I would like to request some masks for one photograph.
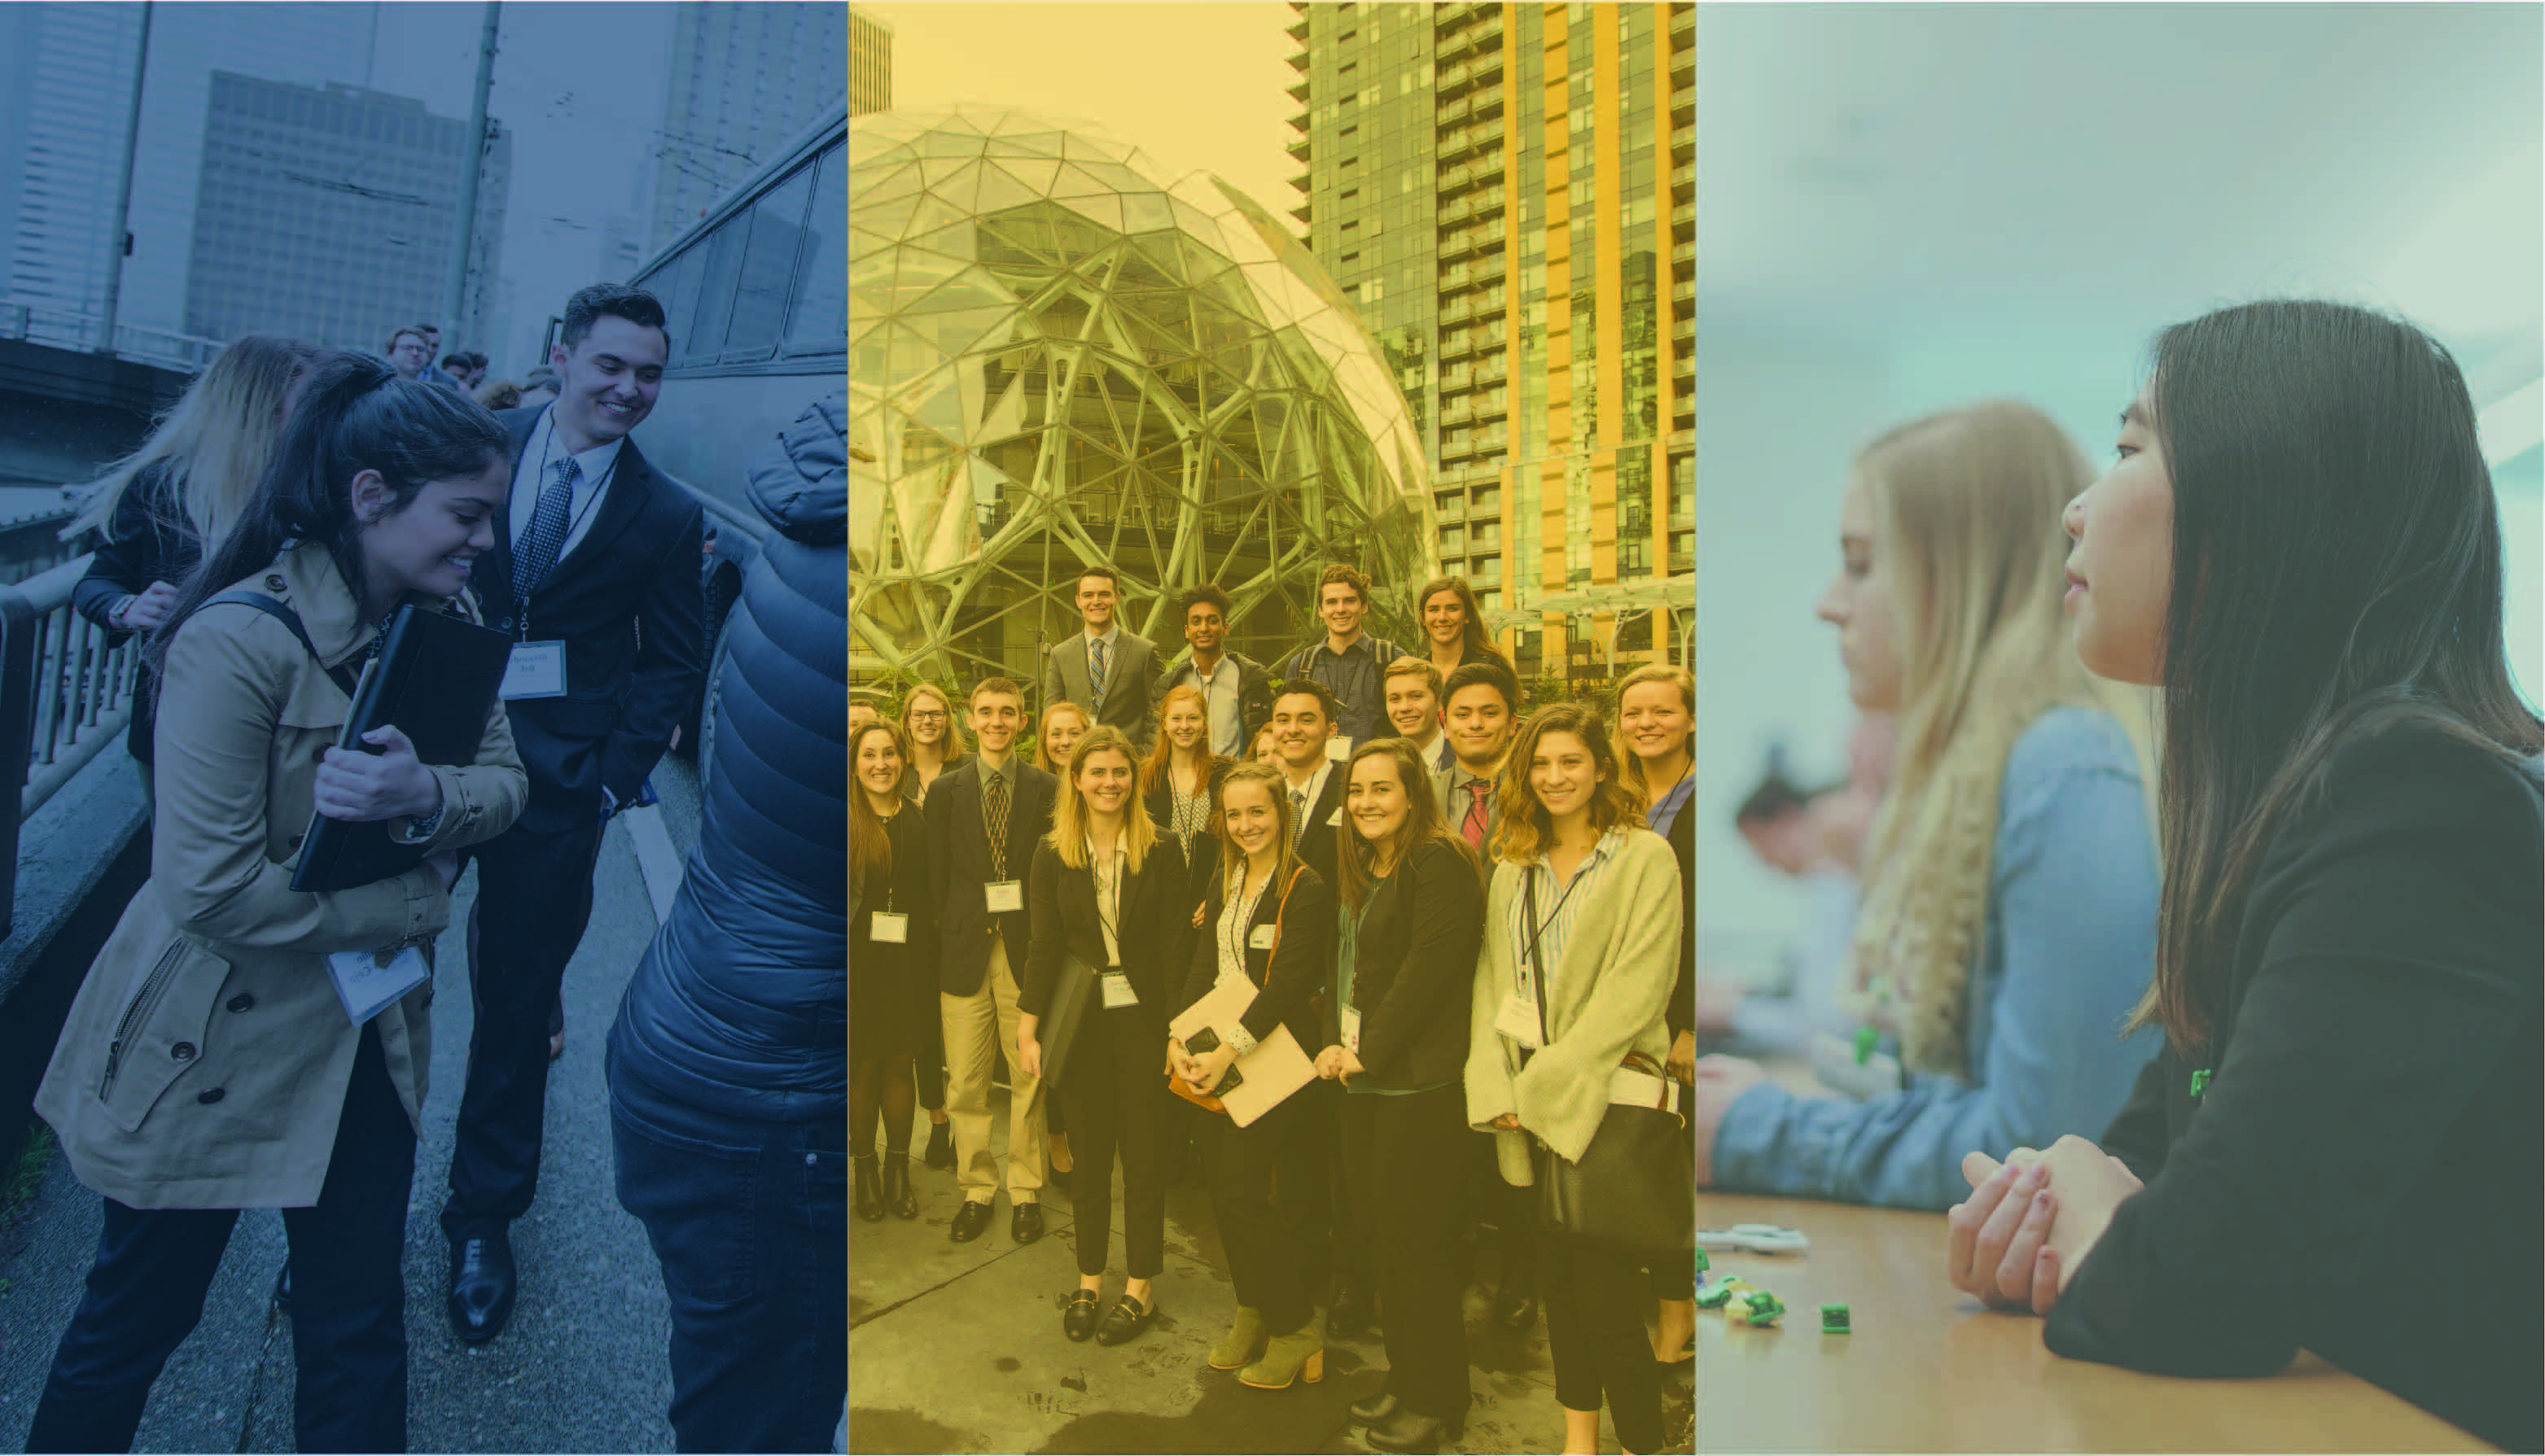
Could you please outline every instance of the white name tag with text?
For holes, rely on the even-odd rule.
[[[1022,882],[1012,880],[987,883],[985,887],[988,912],[994,914],[1017,913],[1025,910]]]
[[[1355,1054],[1359,1051],[1362,1013],[1358,1010],[1349,1007],[1340,1009],[1340,1022],[1344,1046]]]
[[[1352,743],[1350,739],[1342,736],[1333,736],[1326,739],[1325,752],[1328,760],[1342,764],[1350,759],[1352,751]]]
[[[1543,1031],[1537,1009],[1533,1002],[1514,994],[1506,997],[1503,1007],[1495,1021],[1495,1030],[1522,1047],[1534,1049],[1543,1047]]]
[[[877,912],[871,917],[870,939],[878,943],[907,944],[908,916],[899,913]]]
[[[330,975],[352,1024],[359,1027],[431,978],[431,970],[419,948],[411,945],[393,951],[342,951],[327,954]]]
[[[504,701],[562,696],[566,689],[565,642],[560,640],[516,643],[510,653],[499,692]]]
[[[1253,927],[1249,933],[1248,944],[1251,949],[1259,949],[1270,950],[1273,948],[1276,927],[1270,925]]]
[[[1128,981],[1127,975],[1119,972],[1107,972],[1101,976],[1105,1010],[1111,1010],[1132,1007],[1139,1004],[1136,994]]]

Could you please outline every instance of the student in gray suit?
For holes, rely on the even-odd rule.
[[[1096,723],[1119,729],[1144,751],[1154,742],[1155,726],[1150,710],[1149,688],[1158,672],[1154,644],[1122,627],[1116,619],[1120,600],[1117,574],[1109,566],[1087,566],[1077,582],[1076,600],[1085,629],[1051,649],[1042,681],[1042,705],[1064,700],[1082,707]]]

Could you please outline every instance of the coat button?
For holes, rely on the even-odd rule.
[[[279,574],[270,574],[265,580],[264,585],[271,592],[282,592],[287,590],[287,584],[285,578]]]
[[[243,993],[230,999],[226,1004],[226,1010],[232,1012],[243,1012],[251,1009],[255,1004],[253,995]]]
[[[219,1101],[226,1095],[223,1088],[212,1088],[199,1093],[197,1099],[199,1103],[208,1105]]]
[[[197,1049],[192,1042],[180,1041],[171,1046],[171,1054],[174,1059],[181,1062],[192,1060],[197,1054]]]

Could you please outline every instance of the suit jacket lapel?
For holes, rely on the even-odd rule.
[[[557,569],[551,571],[549,581],[554,582],[569,563],[590,560],[588,553],[599,552],[642,516],[651,494],[652,471],[631,438],[623,442],[615,464],[609,490],[584,537],[560,557]]]

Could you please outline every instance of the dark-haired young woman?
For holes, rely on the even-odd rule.
[[[2148,385],[2122,417],[2116,463],[2066,515],[2078,656],[2096,674],[2164,689],[2163,910],[2155,978],[2136,1020],[2163,1028],[2166,1043],[2097,1146],[2073,1135],[2009,1169],[1971,1158],[1974,1196],[1951,1215],[1947,1258],[1955,1283],[1993,1303],[2046,1312],[2045,1342],[2060,1354],[2173,1375],[2252,1377],[2279,1371],[2301,1347],[2512,1451],[2545,1448],[2545,834],[2537,762],[2545,732],[2507,676],[2498,510],[2464,380],[2447,352],[2411,324],[2345,305],[2285,299],[2224,309],[2161,333]],[[2410,1247],[2414,1286],[2439,1292],[2444,1318],[2413,1319],[2358,1291],[2358,1252]],[[2185,1291],[2197,1291],[2200,1319],[2179,1318]]]
[[[188,583],[150,646],[162,669],[152,871],[82,983],[36,1100],[80,1180],[105,1197],[104,1231],[85,1296],[61,1339],[28,1439],[31,1451],[125,1451],[153,1380],[195,1323],[240,1208],[282,1207],[294,1270],[295,1432],[301,1450],[399,1451],[405,1446],[406,1361],[401,1255],[430,1047],[429,980],[357,1027],[330,980],[330,952],[386,956],[431,943],[447,923],[455,849],[499,834],[520,814],[527,784],[500,702],[492,707],[472,766],[427,767],[393,728],[369,736],[377,755],[335,749],[350,702],[332,670],[359,669],[401,605],[477,616],[465,587],[506,501],[511,456],[500,424],[459,392],[399,379],[376,359],[335,352],[317,360],[276,459],[236,525]],[[343,822],[380,821],[430,854],[420,867],[353,890],[295,893],[288,884],[312,810]],[[272,599],[281,611],[215,598],[236,589]]]
[[[1473,590],[1462,577],[1440,577],[1429,581],[1418,595],[1417,613],[1425,634],[1425,657],[1437,670],[1443,682],[1461,666],[1486,661],[1511,672],[1512,664],[1492,639]]]
[[[898,724],[879,719],[860,724],[849,736],[848,754],[855,784],[849,801],[851,993],[849,1092],[856,1212],[868,1223],[882,1220],[887,1210],[901,1219],[916,1219],[919,1211],[908,1169],[915,1095],[914,1061],[928,1045],[927,1026],[935,1017],[935,940],[928,906],[929,874],[919,799],[908,792],[913,777],[908,741]],[[878,1119],[885,1132],[885,1150],[879,1175],[873,1140]]]
[[[181,583],[200,561],[206,541],[216,542],[243,511],[264,475],[314,351],[296,338],[250,333],[231,342],[190,385],[174,409],[138,449],[101,479],[65,536],[95,528],[102,535],[89,569],[73,590],[72,607],[114,636],[154,631],[167,621]],[[155,675],[144,670],[126,739],[129,752],[149,774],[156,701]]]
[[[1470,1150],[1463,1080],[1469,1045],[1468,1012],[1483,927],[1483,884],[1472,849],[1443,820],[1429,769],[1411,740],[1390,737],[1363,744],[1348,760],[1344,814],[1352,831],[1339,857],[1340,894],[1333,969],[1325,989],[1325,1039],[1317,1070],[1345,1087],[1342,1132],[1346,1179],[1359,1226],[1368,1236],[1388,1363],[1384,1385],[1352,1408],[1372,1446],[1386,1451],[1430,1451],[1462,1433],[1469,1399],[1461,1279],[1453,1269],[1463,1178],[1460,1163]]]

